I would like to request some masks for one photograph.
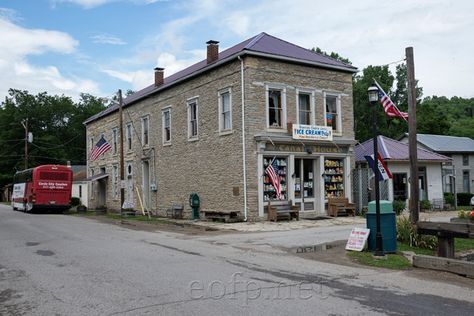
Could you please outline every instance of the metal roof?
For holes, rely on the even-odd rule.
[[[408,144],[403,143],[387,137],[380,135],[377,138],[379,153],[384,161],[409,161],[409,149]],[[418,160],[423,161],[443,162],[452,160],[448,157],[419,147],[417,149],[417,156]],[[363,143],[355,146],[355,157],[357,162],[364,162],[366,161],[364,156],[373,154],[373,138]]]
[[[474,152],[474,140],[468,137],[461,137],[441,135],[423,134],[417,134],[417,141],[421,144],[436,152],[449,153],[460,152]]]
[[[160,91],[168,88],[182,81],[221,65],[242,55],[252,55],[273,58],[293,62],[301,63],[353,73],[357,71],[357,68],[349,64],[344,63],[324,55],[317,53],[262,32],[261,33],[219,53],[218,58],[215,62],[208,64],[206,59],[190,66],[168,77],[164,78],[164,83],[158,87],[152,84],[145,88],[136,92],[123,100],[123,107],[130,105],[142,99]],[[115,104],[100,112],[88,118],[83,124],[87,124],[109,114],[118,110],[118,104]]]

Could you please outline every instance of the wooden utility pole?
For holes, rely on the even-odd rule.
[[[124,177],[124,139],[123,122],[122,105],[123,107],[122,92],[119,88],[118,92],[119,110],[119,119],[120,141],[120,196],[121,210],[121,214],[122,216],[124,202],[125,198]]]
[[[24,150],[25,154],[24,159],[24,169],[28,169],[28,118],[24,119],[26,120],[21,121],[21,123],[23,126],[25,130],[25,137]]]
[[[408,110],[409,124],[409,145],[410,167],[410,208],[410,219],[413,224],[417,223],[419,219],[419,192],[418,175],[417,152],[417,142],[416,119],[416,85],[414,71],[414,62],[413,47],[406,47],[407,76]]]

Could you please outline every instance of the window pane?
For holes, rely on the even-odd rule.
[[[300,94],[298,95],[299,117],[299,124],[311,125],[311,112],[310,99],[310,95],[306,94]]]
[[[230,97],[229,93],[225,93],[223,94],[222,95],[222,111],[225,112],[230,111]]]
[[[338,119],[337,106],[337,97],[333,96],[326,96],[326,125],[328,126],[332,126],[332,130],[337,130],[338,128],[337,123]]]
[[[230,121],[230,112],[226,112],[225,114],[224,112],[223,129],[229,129],[231,128]]]
[[[282,123],[281,118],[282,114],[281,95],[281,91],[275,90],[270,90],[269,93],[269,98],[268,102],[269,106],[269,126],[272,127],[282,127]]]

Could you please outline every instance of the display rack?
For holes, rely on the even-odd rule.
[[[280,177],[280,185],[282,197],[281,201],[282,200],[287,200],[287,162],[286,158],[275,158],[278,168],[278,173]],[[264,173],[263,191],[264,190],[264,202],[271,201],[279,201],[276,197],[276,192],[274,187],[269,177]],[[264,158],[264,171],[271,162],[272,162],[273,158],[266,157],[268,158]]]
[[[325,185],[325,198],[337,197],[341,197],[345,196],[344,193],[344,163],[342,159],[325,159],[324,183]]]

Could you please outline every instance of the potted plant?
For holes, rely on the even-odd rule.
[[[420,207],[421,211],[426,211],[424,212],[431,210],[431,204],[429,200],[423,200],[421,201],[420,202]]]

